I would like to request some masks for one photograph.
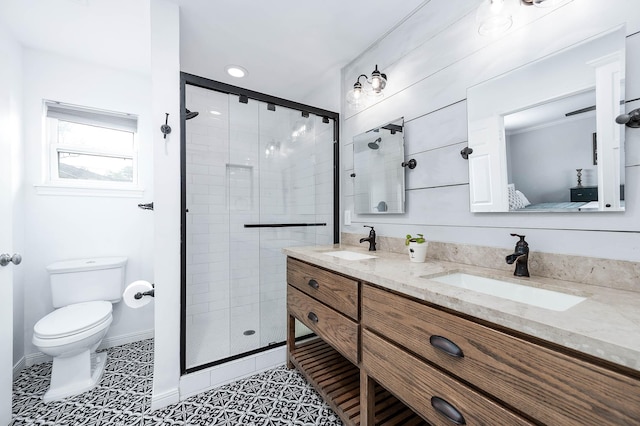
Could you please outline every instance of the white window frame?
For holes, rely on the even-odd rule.
[[[48,195],[75,195],[108,196],[142,197],[144,191],[139,184],[138,144],[138,117],[132,114],[120,113],[83,107],[52,101],[43,101],[44,141],[46,145],[44,151],[44,183],[36,185],[37,193]],[[103,181],[83,179],[69,179],[59,178],[58,161],[58,156],[60,152],[132,159],[132,182]],[[124,130],[133,132],[133,145],[131,151],[111,150],[62,144],[58,140],[58,121],[62,120],[82,124],[96,125],[117,130]]]

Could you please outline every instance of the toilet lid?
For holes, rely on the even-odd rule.
[[[109,318],[112,312],[112,303],[105,301],[93,301],[69,305],[58,309],[45,316],[36,323],[34,327],[34,334],[41,338],[58,338],[76,334],[96,326]]]

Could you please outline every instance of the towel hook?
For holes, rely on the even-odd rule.
[[[168,124],[168,119],[169,113],[165,113],[166,115],[165,122],[166,123],[162,125],[160,129],[161,131],[164,135],[164,139],[166,139],[167,134],[170,134],[172,129],[171,128]]]
[[[144,210],[154,210],[154,207],[153,202],[151,202],[149,203],[144,204],[142,203],[138,204],[138,207]]]

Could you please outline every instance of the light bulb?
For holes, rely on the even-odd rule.
[[[347,93],[347,102],[357,108],[361,106],[363,91],[361,83],[356,82],[352,90]]]
[[[504,0],[486,0],[478,9],[476,17],[478,25],[478,31],[480,35],[486,36],[499,34],[509,29],[512,25],[512,18],[509,5],[511,5]]]
[[[502,8],[503,8],[504,4],[504,0],[490,0],[491,3],[490,8],[493,14],[494,13],[499,13]]]

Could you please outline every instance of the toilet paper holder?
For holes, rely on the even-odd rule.
[[[148,291],[142,292],[138,292],[134,295],[134,299],[138,300],[145,296],[149,296],[154,297],[154,293],[155,289],[153,289]],[[155,287],[155,285],[156,284],[152,283],[152,287]]]

